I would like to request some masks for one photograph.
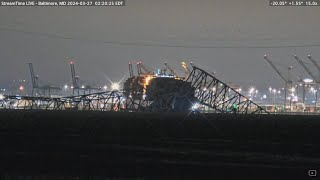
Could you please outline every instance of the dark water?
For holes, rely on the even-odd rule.
[[[271,179],[276,177],[309,178],[307,174],[308,170],[320,168],[320,141],[320,120],[319,116],[260,115],[241,115],[209,114],[205,115],[195,114],[160,113],[156,114],[144,113],[124,113],[69,111],[0,111],[0,172],[2,179],[122,179],[210,179],[214,177],[235,179],[249,176],[261,179]]]

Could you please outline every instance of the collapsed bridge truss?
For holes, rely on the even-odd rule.
[[[147,100],[149,99],[144,96],[140,99],[129,96],[127,98],[122,91],[109,91],[105,92],[59,98],[39,97],[15,96],[2,96],[0,99],[0,109],[24,109],[59,110],[89,110],[106,111],[129,112],[150,111],[152,102]],[[193,66],[193,70],[186,80],[191,83],[191,86],[186,87],[185,97],[190,97],[189,94],[194,94],[194,98],[189,100],[194,103],[198,103],[220,113],[259,114],[268,113],[268,112],[229,86],[203,70],[197,67]],[[172,98],[173,99],[184,98],[180,96]]]
[[[221,113],[228,113],[228,112],[245,114],[250,113],[255,114],[268,113],[268,112],[248,98],[238,92],[238,90],[232,88],[205,71],[197,67],[193,66],[193,69],[186,81],[191,82],[191,87],[195,89],[195,98],[198,103],[213,109]]]

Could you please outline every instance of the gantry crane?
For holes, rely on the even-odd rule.
[[[320,75],[320,66],[316,60],[315,61],[311,55],[308,55],[308,59],[314,64],[319,72]]]
[[[39,75],[35,75],[34,72],[33,65],[32,63],[28,63],[31,76],[32,86],[32,96],[34,96],[34,92],[36,89],[37,91],[39,87],[38,76]]]
[[[166,67],[170,70],[171,75],[172,75],[176,77],[177,77],[177,75],[174,70],[175,69],[173,69],[169,66],[167,62],[164,63]]]
[[[284,103],[284,107],[286,107],[287,90],[289,84],[291,89],[293,87],[292,83],[293,83],[290,77],[290,73],[291,73],[292,66],[289,66],[288,69],[288,78],[285,77],[278,69],[268,57],[267,55],[264,55],[264,58],[272,68],[281,78],[285,83],[285,92]],[[291,105],[291,100],[290,102],[290,107]]]
[[[71,74],[72,78],[72,85],[73,95],[74,95],[76,91],[79,96],[80,94],[80,89],[79,80],[79,76],[76,76],[74,64],[74,61],[70,61]]]
[[[80,86],[80,80],[79,76],[77,76],[75,71],[74,62],[72,59],[70,62],[71,73],[72,79],[72,84],[73,94],[74,96],[76,91],[77,95],[80,95],[80,92],[84,92],[82,93],[84,94],[88,91],[90,95],[92,89],[93,90],[101,90],[101,88],[92,87],[88,85],[84,85],[84,84]]]
[[[305,64],[301,58],[296,55],[294,55],[294,57],[297,61],[304,69],[311,77],[314,81],[315,83],[316,81],[316,87],[315,100],[316,98],[315,103],[316,106],[317,104],[317,97],[318,99],[317,93],[318,95],[317,90],[320,82],[319,80],[312,72]]]
[[[137,61],[137,67],[138,75],[145,74],[150,75],[154,75],[154,74],[151,69],[143,64],[142,63],[140,60],[138,63]],[[143,70],[145,73],[142,73],[142,68]]]
[[[34,92],[36,92],[36,95],[40,94],[44,96],[48,95],[50,98],[51,94],[51,90],[61,90],[61,88],[49,85],[48,84],[44,85],[41,86],[39,82],[39,76],[37,75],[35,75],[33,65],[32,63],[28,63],[29,68],[31,76],[32,86],[32,96],[34,96]]]
[[[133,73],[132,63],[130,61],[128,64],[129,68],[129,72],[130,78],[134,76]]]

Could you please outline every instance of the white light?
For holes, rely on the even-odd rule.
[[[104,88],[102,89],[107,90],[107,86],[106,85],[102,87]]]
[[[19,88],[19,90],[23,91],[24,90],[24,86],[21,85]]]
[[[276,93],[276,89],[273,89],[272,92],[275,93]]]
[[[290,91],[295,92],[295,88],[294,87],[290,89],[292,90]]]
[[[5,98],[4,95],[0,94],[0,100],[3,100]]]
[[[268,97],[264,94],[263,97],[265,99]]]
[[[207,89],[208,88],[203,88],[203,91],[206,91]]]
[[[303,81],[306,83],[310,83],[314,81],[311,79],[304,79]]]
[[[199,108],[199,104],[197,103],[195,103],[191,108],[193,111],[198,109]]]
[[[249,91],[250,94],[254,92],[256,90],[254,88],[250,88]]]
[[[68,85],[66,85],[65,84],[64,89],[68,89]]]
[[[117,83],[113,83],[111,87],[113,91],[114,90],[119,90],[119,84]]]
[[[281,94],[281,91],[279,89],[278,94]]]
[[[82,85],[81,88],[84,89],[85,87],[86,86]]]

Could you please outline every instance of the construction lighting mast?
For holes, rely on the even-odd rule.
[[[294,55],[294,57],[297,61],[305,70],[311,77],[314,81],[315,83],[316,81],[316,86],[315,99],[316,97],[315,103],[315,107],[317,104],[317,97],[318,99],[317,93],[318,95],[317,91],[319,83],[320,83],[318,79],[305,64],[302,60],[301,58],[300,58],[296,55]]]
[[[177,75],[173,69],[166,63],[168,62],[166,62],[164,63],[166,67],[170,70],[171,74],[177,77]]]
[[[285,82],[285,90],[284,105],[284,106],[286,110],[286,105],[287,91],[287,87],[289,83],[291,86],[292,89],[292,80],[288,78],[288,79],[283,76],[283,75],[273,63],[268,57],[267,55],[264,55],[264,58],[268,63],[274,70]],[[288,67],[288,74],[292,68],[290,67]],[[291,105],[291,100],[290,102],[290,107]]]

